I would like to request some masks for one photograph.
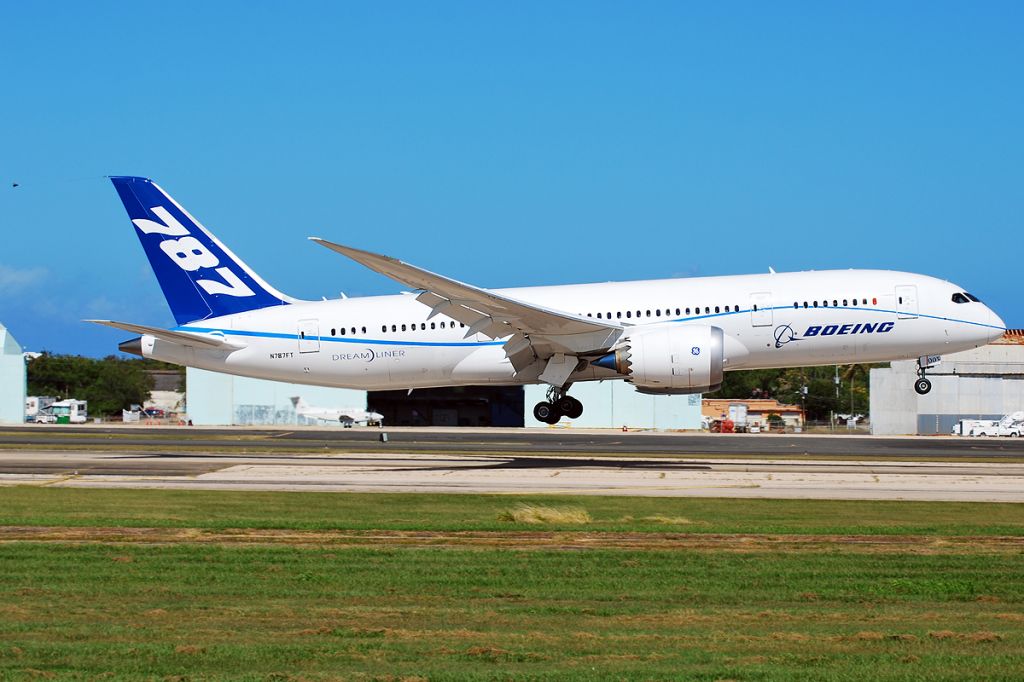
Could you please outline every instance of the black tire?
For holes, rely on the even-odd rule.
[[[583,406],[580,401],[570,396],[566,396],[559,400],[556,406],[563,415],[571,419],[577,419],[583,414]]]
[[[917,380],[914,387],[916,392],[920,395],[924,395],[930,392],[932,385],[930,381],[926,378],[922,377]]]
[[[562,415],[556,406],[547,402],[541,402],[535,405],[533,412],[535,418],[539,421],[549,424],[556,424],[560,419]]]

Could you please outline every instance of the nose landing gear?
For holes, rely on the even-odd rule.
[[[533,411],[534,417],[539,421],[552,425],[558,423],[562,416],[572,419],[579,418],[583,412],[583,404],[578,400],[566,394],[568,387],[564,388],[551,387],[548,391],[547,400],[536,404]]]
[[[926,370],[931,369],[939,360],[939,356],[923,356],[918,359],[918,368],[917,370],[918,378],[915,382],[914,389],[920,395],[925,395],[930,392],[932,385],[931,381],[926,378]]]

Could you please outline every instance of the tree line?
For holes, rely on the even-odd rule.
[[[837,372],[836,366],[754,370],[727,372],[721,389],[707,397],[740,399],[757,398],[775,399],[784,404],[803,405],[808,421],[828,421],[833,413],[842,414],[869,414],[869,369],[885,365],[852,364],[838,366],[838,392],[835,379]]]
[[[111,355],[101,359],[91,358],[75,355],[61,355],[45,352],[30,361],[27,366],[28,382],[28,394],[52,396],[62,399],[74,398],[88,401],[90,414],[98,416],[119,415],[123,409],[128,409],[134,404],[142,405],[148,399],[155,383],[149,371],[172,369],[180,371],[181,375],[179,390],[184,390],[184,369],[175,365],[146,359],[126,359]]]

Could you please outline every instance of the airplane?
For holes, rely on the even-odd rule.
[[[302,397],[297,396],[290,398],[297,415],[311,419],[333,422],[340,422],[344,427],[349,428],[355,424],[362,423],[368,425],[383,426],[383,414],[354,407],[334,408],[326,408],[311,406],[306,403]]]
[[[534,405],[533,415],[544,424],[581,416],[584,405],[568,393],[576,382],[624,379],[644,394],[710,393],[720,387],[725,371],[918,359],[916,392],[923,395],[932,388],[926,373],[944,354],[975,348],[999,338],[1006,330],[1003,320],[963,287],[934,277],[906,272],[871,270],[810,271],[498,289],[481,288],[422,269],[401,260],[314,237],[310,240],[392,279],[414,291],[394,295],[307,301],[291,298],[269,285],[151,179],[120,175],[110,178],[133,224],[177,324],[169,329],[110,320],[89,320],[139,335],[118,345],[121,352],[229,374],[323,386],[384,390],[471,385],[547,384],[546,399]]]

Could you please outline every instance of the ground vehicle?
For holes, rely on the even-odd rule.
[[[1007,415],[1002,418],[999,423],[999,430],[997,435],[1001,436],[1016,437],[1020,437],[1024,432],[1024,412],[1017,412]]]
[[[49,409],[49,413],[54,416],[57,423],[85,423],[88,417],[87,410],[87,401],[68,399],[53,403]]]
[[[968,431],[965,429],[967,436],[999,436],[999,422],[992,420],[975,420]]]
[[[979,426],[990,424],[993,420],[967,419],[962,419],[954,425],[950,435],[961,436],[971,436],[974,429]]]
[[[1006,415],[998,421],[992,420],[963,420],[963,431],[965,435],[974,436],[994,436],[1021,437],[1024,433],[1024,412],[1017,412]],[[968,430],[968,421],[973,421]]]
[[[734,423],[734,431],[737,433],[743,433],[748,431],[748,406],[743,403],[731,403],[729,406],[729,414],[728,419]]]
[[[26,421],[30,423],[50,423],[46,420],[40,421],[36,419],[37,415],[46,414],[50,406],[56,401],[56,397],[44,396],[27,396],[25,406]]]

